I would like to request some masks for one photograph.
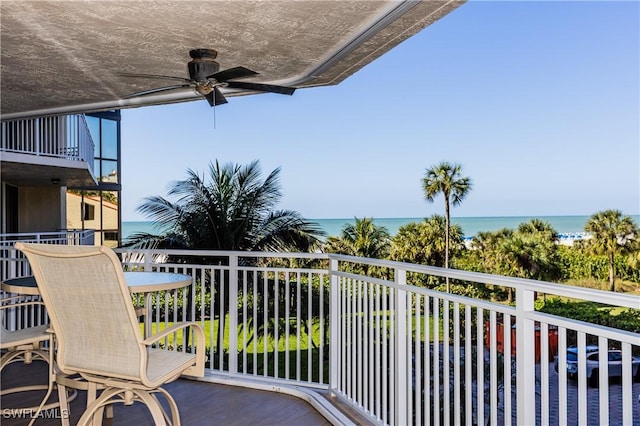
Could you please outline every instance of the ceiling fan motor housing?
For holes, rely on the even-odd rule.
[[[215,61],[209,59],[203,58],[196,58],[188,63],[188,68],[189,74],[191,79],[198,82],[205,82],[207,79],[207,77],[219,71],[220,65]]]

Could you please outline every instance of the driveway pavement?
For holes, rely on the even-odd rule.
[[[632,386],[633,400],[633,421],[631,425],[625,425],[622,421],[622,385],[619,379],[610,379],[609,388],[609,425],[614,426],[640,426],[640,383],[634,381]],[[553,363],[549,363],[549,425],[559,425],[558,388],[558,376],[553,367]],[[576,380],[568,380],[567,389],[567,403],[568,407],[567,420],[567,425],[578,425],[578,388]],[[587,422],[585,426],[599,425],[599,388],[587,387]],[[541,399],[540,364],[537,364],[536,373],[536,400],[537,410],[536,425],[541,425]],[[512,394],[512,424],[517,425],[516,412],[517,403],[515,385],[514,383]],[[498,410],[498,425],[504,425],[504,409],[501,394]],[[485,401],[485,416],[489,417],[488,397]]]
[[[622,385],[619,378],[612,378],[609,384],[609,425],[632,426],[640,426],[640,385],[637,381],[633,383],[632,387],[633,399],[633,421],[632,425],[624,425],[622,421]],[[549,423],[553,425],[558,423],[558,376],[553,367],[553,363],[549,363],[550,418]],[[567,389],[567,402],[569,409],[567,415],[568,425],[578,425],[578,388],[576,380],[568,380]],[[599,425],[599,388],[587,387],[587,417],[588,425]],[[536,369],[537,389],[536,401],[539,407],[540,401],[540,367],[539,363]],[[540,424],[539,417],[536,422]]]

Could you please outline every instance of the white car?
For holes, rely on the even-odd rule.
[[[586,375],[590,385],[597,386],[599,377],[599,347],[591,344],[586,347]],[[622,377],[622,351],[612,349],[608,351],[608,373],[609,377]],[[578,347],[571,347],[567,348],[566,362],[567,364],[567,373],[570,378],[577,378],[578,370]],[[635,379],[640,379],[640,357],[632,356],[632,374]],[[554,360],[554,366],[556,373],[558,370],[558,357],[556,356]]]

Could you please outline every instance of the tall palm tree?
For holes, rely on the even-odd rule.
[[[445,218],[446,222],[445,237],[445,268],[449,268],[450,213],[451,206],[456,206],[460,204],[465,197],[470,192],[472,185],[470,177],[461,177],[462,170],[461,165],[442,162],[429,168],[428,168],[423,179],[423,187],[425,198],[428,202],[433,202],[437,195],[442,194],[445,201]],[[449,290],[449,283],[447,278],[447,293]]]
[[[220,165],[217,161],[209,165],[208,180],[189,168],[186,180],[175,182],[168,192],[169,196],[178,198],[174,203],[161,196],[147,197],[137,210],[151,218],[154,225],[165,232],[160,235],[142,233],[134,234],[127,244],[140,247],[207,249],[214,250],[280,251],[294,250],[307,251],[319,243],[319,238],[324,234],[319,225],[307,221],[297,212],[289,210],[275,210],[275,206],[280,200],[279,167],[272,171],[263,182],[258,160],[244,166],[230,164]]]
[[[615,291],[615,256],[618,252],[622,253],[628,251],[634,240],[638,239],[639,233],[638,228],[634,221],[628,216],[622,216],[621,212],[617,210],[606,210],[601,212],[596,213],[590,217],[585,226],[585,231],[590,233],[592,237],[589,245],[595,253],[607,255],[609,264],[609,281],[610,291]]]

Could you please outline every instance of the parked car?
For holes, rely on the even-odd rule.
[[[586,376],[590,385],[597,386],[599,377],[599,347],[595,345],[587,345],[585,349],[586,351]],[[611,349],[608,352],[608,373],[609,377],[622,377],[622,351]],[[576,378],[578,374],[578,347],[571,347],[567,348],[566,362],[567,364],[567,374],[569,378]],[[632,374],[635,379],[640,379],[640,357],[632,356]],[[558,355],[554,359],[554,368],[557,373],[558,370]]]

